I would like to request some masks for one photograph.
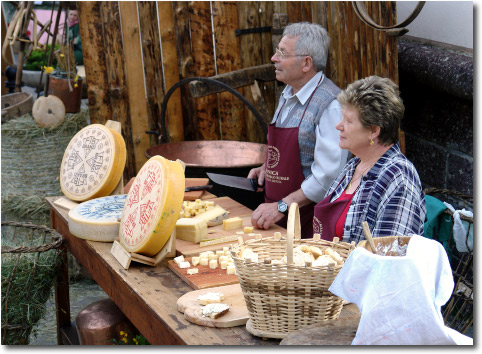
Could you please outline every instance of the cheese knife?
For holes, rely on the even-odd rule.
[[[257,191],[258,187],[260,187],[257,182],[257,178],[248,178],[221,174],[206,172],[209,178],[214,182],[218,184],[230,187],[242,189],[252,191]]]
[[[185,188],[185,192],[193,191],[208,190],[212,190],[213,186],[214,185],[202,185],[200,186],[193,186]]]

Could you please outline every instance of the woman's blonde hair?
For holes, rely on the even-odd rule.
[[[355,81],[339,94],[337,98],[341,106],[351,106],[358,110],[360,120],[363,126],[367,128],[374,126],[379,126],[380,130],[379,139],[382,144],[389,145],[398,141],[400,123],[403,117],[405,108],[401,99],[398,86],[389,79],[376,76],[372,76]]]

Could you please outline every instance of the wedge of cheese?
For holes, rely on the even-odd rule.
[[[176,223],[176,238],[179,239],[194,243],[199,243],[203,238],[207,236],[208,230],[207,224],[205,220],[201,219],[191,218],[179,218]]]
[[[158,253],[167,242],[176,225],[180,212],[184,195],[185,183],[184,170],[180,163],[168,160],[161,156],[157,155],[150,158],[140,170],[131,187],[127,196],[122,216],[119,232],[120,243],[127,251],[152,256]]]
[[[223,220],[227,219],[228,217],[229,212],[225,210],[225,209],[218,205],[215,205],[215,206],[203,213],[195,216],[194,218],[197,219],[201,219],[206,221],[208,227],[209,226],[214,226],[219,225],[223,223]]]
[[[229,231],[237,229],[242,228],[243,224],[243,219],[242,219],[239,217],[234,217],[224,220],[223,221],[223,230],[225,231]]]
[[[88,240],[104,242],[112,242],[119,238],[119,229],[122,213],[127,195],[124,194],[97,198],[81,203],[69,211],[68,218],[69,232],[80,238]]]
[[[92,124],[78,131],[70,141],[64,153],[60,170],[60,184],[62,193],[68,198],[74,201],[85,201],[96,198],[106,196],[113,192],[120,180],[125,167],[126,159],[126,146],[122,135],[115,131],[100,124]]]

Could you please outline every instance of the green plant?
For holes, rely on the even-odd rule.
[[[48,57],[51,45],[48,45],[46,49],[41,49],[33,50],[27,59],[23,67],[26,70],[40,71],[43,65],[44,57],[44,52],[47,50],[46,57],[46,61],[45,65],[47,65]],[[55,67],[57,66],[57,61],[55,56],[53,56],[52,61],[52,66]],[[55,49],[58,49],[59,45],[55,45]]]
[[[120,335],[121,339],[120,340],[116,339],[112,339],[111,342],[116,345],[150,345],[150,344],[145,337],[139,334],[135,335],[135,336],[131,334],[124,331],[120,331]]]

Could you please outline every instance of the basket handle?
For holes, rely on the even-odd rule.
[[[297,203],[294,202],[290,204],[290,206],[288,215],[287,226],[287,264],[292,266],[293,262],[293,239],[301,239],[301,231],[300,220],[299,207]]]

